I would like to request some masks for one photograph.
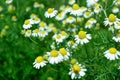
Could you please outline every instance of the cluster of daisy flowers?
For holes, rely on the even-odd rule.
[[[106,13],[102,6],[99,4],[99,0],[86,0],[86,4],[85,6],[81,6],[78,4],[77,4],[76,0],[69,0],[68,5],[64,5],[60,6],[59,10],[57,10],[54,8],[48,8],[44,13],[44,17],[49,20],[52,20],[52,23],[50,23],[43,21],[35,14],[31,14],[29,19],[26,19],[23,24],[24,34],[25,37],[38,37],[43,39],[44,41],[45,39],[45,37],[48,36],[50,37],[49,40],[53,40],[52,44],[50,46],[51,50],[50,52],[46,52],[46,54],[42,56],[38,56],[35,60],[33,64],[36,69],[39,69],[45,66],[49,63],[50,64],[57,64],[70,59],[71,56],[72,58],[71,49],[77,48],[78,46],[82,46],[88,43],[92,40],[94,34],[92,34],[90,33],[92,29],[94,29],[98,26],[100,26],[100,24],[97,20],[97,15],[99,19],[101,12],[105,12],[104,13],[106,17],[104,21],[102,21],[102,24],[104,24],[104,26],[109,26],[109,30],[112,30],[114,35],[116,33],[117,33],[116,36],[113,36],[113,41],[118,42],[120,42],[120,19],[114,14],[116,14],[120,11],[119,10],[118,6],[120,5],[120,1],[119,0],[113,1],[114,5],[111,14],[107,17]],[[70,66],[70,70],[68,74],[71,76],[71,79],[75,79],[83,77],[85,75],[85,71],[87,71],[87,69],[75,59],[72,59],[71,62]],[[113,46],[114,47],[111,47],[107,50],[103,52],[103,53],[106,58],[106,59],[113,60],[119,59],[120,53],[118,49]],[[40,5],[39,3],[34,3],[34,7],[36,8],[41,6]],[[66,48],[61,47],[61,43],[63,43]],[[50,35],[53,34],[52,36]],[[58,49],[59,47],[59,51]]]

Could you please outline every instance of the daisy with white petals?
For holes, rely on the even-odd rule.
[[[118,56],[120,56],[120,52],[119,51],[118,52],[116,48],[112,47],[113,48],[109,48],[109,50],[105,51],[104,54],[107,59],[112,60],[118,59]]]
[[[6,0],[5,3],[8,4],[12,3],[13,0]]]
[[[45,13],[45,17],[47,18],[51,18],[55,16],[56,15],[58,11],[56,10],[53,9],[55,8],[48,8],[48,9]]]
[[[117,18],[114,14],[110,14],[108,18],[105,18],[104,25],[105,23],[105,26],[109,25],[110,26],[114,24],[114,25],[120,21],[120,19]]]
[[[30,37],[31,35],[31,29],[30,31],[29,29],[25,31],[25,37]]]
[[[62,56],[63,56],[63,60],[68,60],[70,55],[70,53],[64,48],[60,48],[59,51]]]
[[[120,42],[120,29],[117,34],[117,35],[112,38],[115,42]]]
[[[70,12],[70,14],[71,14],[75,16],[81,16],[83,14],[81,9],[80,8],[78,4],[73,4],[72,8]]]
[[[48,62],[51,64],[57,64],[62,61],[63,57],[57,50],[52,50],[49,52],[47,52],[48,58]]]
[[[80,64],[76,64],[78,63],[71,65],[71,66],[70,70],[69,75],[71,75],[71,79],[77,79],[78,78],[79,79],[84,76],[85,76],[85,71],[87,71],[84,66],[83,66]]]
[[[66,19],[66,22],[71,24],[72,23],[76,21],[76,19],[74,17],[70,16]]]
[[[75,0],[69,0],[68,4],[72,5],[73,4],[75,3]]]
[[[54,36],[53,34],[53,39],[58,43],[59,43],[63,42],[64,38],[61,34],[55,34]]]
[[[91,35],[90,34],[86,34],[86,32],[81,30],[82,31],[79,31],[78,35],[75,35],[75,38],[76,44],[82,44],[82,45],[86,43],[88,43],[91,38]]]
[[[31,19],[28,19],[24,21],[23,27],[24,29],[28,29],[32,27],[32,23]]]
[[[45,66],[47,62],[47,61],[44,60],[42,56],[38,56],[35,60],[36,61],[32,64],[35,66],[32,67],[36,67],[34,68],[39,69]]]

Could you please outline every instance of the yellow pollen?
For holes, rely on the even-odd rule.
[[[116,20],[116,16],[114,14],[110,14],[108,18],[110,22],[115,22]]]
[[[67,52],[65,48],[60,48],[59,50],[60,52],[63,56],[67,54]]]
[[[38,33],[39,31],[39,29],[35,29],[34,31],[33,29],[33,32]]]
[[[57,57],[58,55],[58,51],[57,50],[53,50],[50,52],[50,56],[53,57]]]
[[[40,23],[41,28],[42,27],[46,26],[45,25],[45,24],[42,20]]]
[[[74,18],[71,16],[69,16],[68,19],[71,20]]]
[[[52,13],[54,9],[52,8],[48,8],[47,12],[48,10],[48,13]]]
[[[94,18],[90,18],[90,21],[94,21],[95,19]]]
[[[116,48],[110,48],[109,51],[111,54],[115,54],[117,52]]]
[[[42,31],[41,34],[45,34],[45,31]]]
[[[62,15],[62,13],[59,13],[58,16],[61,17]]]
[[[88,23],[87,21],[85,25],[88,25],[92,24],[88,21]]]
[[[88,11],[85,12],[86,15],[90,15],[90,12]]]
[[[70,45],[73,45],[74,43],[74,41],[72,39],[70,42]]]
[[[25,20],[24,24],[27,25],[30,23],[30,20]]]
[[[120,33],[118,33],[117,36],[118,37],[120,38]]]
[[[65,36],[67,36],[67,33],[64,31],[62,31],[61,34]]]
[[[81,69],[79,65],[78,64],[74,64],[72,68],[73,72],[78,73]]]
[[[116,24],[119,26],[120,28],[120,22]]]
[[[77,60],[76,59],[72,59],[71,62],[71,64],[76,64]]]
[[[78,10],[79,9],[79,5],[77,4],[73,4],[72,8],[75,10]]]
[[[43,57],[42,56],[38,56],[35,60],[38,64],[39,63],[43,61]]]
[[[34,20],[37,21],[40,19],[37,17],[35,17]]]
[[[61,37],[60,33],[59,35],[58,33],[56,36],[57,39],[60,39]]]
[[[86,33],[83,31],[79,31],[78,35],[80,39],[82,39],[86,38]]]
[[[28,30],[25,32],[30,34],[31,32],[31,30]]]

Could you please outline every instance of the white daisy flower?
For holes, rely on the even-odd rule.
[[[77,1],[73,0],[69,0],[68,4],[72,5],[73,4]]]
[[[34,37],[36,37],[40,36],[40,30],[38,29],[34,29],[32,33],[33,38]]]
[[[51,50],[51,52],[47,52],[48,58],[48,62],[51,64],[56,64],[60,63],[63,59],[63,56],[56,50]]]
[[[94,13],[90,10],[88,11],[87,11],[82,15],[86,18],[90,18],[93,14]]]
[[[94,24],[98,21],[97,20],[93,18],[89,18],[91,19],[87,20],[93,24]]]
[[[65,31],[61,31],[61,34],[64,40],[65,39],[69,36],[68,35]]]
[[[47,32],[51,32],[54,26],[54,24],[52,23],[50,23],[47,28],[47,30],[46,28]]]
[[[101,12],[101,8],[99,7],[95,7],[94,10],[95,13],[98,14]]]
[[[86,11],[88,9],[84,6],[80,7],[82,13]]]
[[[114,35],[112,39],[116,42],[120,42],[120,29],[115,37]]]
[[[56,20],[60,21],[64,19],[65,17],[65,13],[64,12],[60,12],[60,14],[59,12],[55,18]]]
[[[71,12],[72,7],[71,9],[71,7],[67,5],[64,11],[66,12],[64,13],[67,13]]]
[[[110,26],[114,24],[114,25],[120,21],[120,19],[117,18],[114,14],[110,14],[108,18],[105,18],[104,25],[105,23],[105,26],[109,25]]]
[[[62,56],[63,56],[63,60],[68,60],[70,55],[70,53],[64,48],[60,48],[59,51]]]
[[[32,64],[35,66],[32,67],[36,67],[34,68],[39,69],[45,66],[47,62],[47,61],[44,60],[42,56],[38,56],[35,60],[36,61]]]
[[[24,21],[23,27],[24,29],[28,29],[32,27],[32,23],[34,23],[30,20],[32,19],[28,19]]]
[[[43,37],[43,38],[47,36],[48,34],[48,32],[43,30],[41,31],[40,32],[39,37]]]
[[[85,24],[85,28],[89,28],[89,29],[93,27],[93,24],[89,21],[88,20]]]
[[[118,13],[119,12],[119,8],[116,6],[115,5],[112,9],[113,14],[114,13]]]
[[[39,30],[46,30],[47,28],[47,24],[43,21],[42,20],[39,24],[40,28],[39,26]]]
[[[36,24],[40,23],[40,19],[37,17],[33,18],[34,25],[35,24]]]
[[[33,7],[36,8],[40,7],[40,4],[38,2],[34,2],[34,3]]]
[[[72,8],[70,12],[70,14],[71,14],[75,16],[82,16],[83,13],[78,4],[73,4]]]
[[[58,11],[56,10],[53,9],[55,8],[48,8],[48,9],[45,13],[45,17],[47,18],[51,18],[55,16],[56,15]]]
[[[98,0],[86,0],[88,8],[89,7],[90,7],[94,5]]]
[[[74,48],[78,45],[72,40],[70,40],[69,42],[68,40],[67,46],[73,48]]]
[[[32,13],[30,16],[31,19],[36,18],[38,16],[36,14]]]
[[[105,51],[104,54],[107,59],[112,60],[118,59],[118,56],[120,56],[120,52],[119,51],[118,52],[116,48],[112,47],[113,48],[109,48],[109,50]]]
[[[76,44],[82,44],[82,45],[86,43],[88,43],[91,38],[91,35],[90,34],[86,34],[86,32],[81,30],[82,31],[79,31],[78,35],[75,35],[75,38]]]
[[[73,65],[72,64],[70,70],[69,75],[71,75],[71,79],[77,79],[78,78],[79,79],[84,76],[85,76],[85,71],[87,71],[87,69],[85,69],[85,67],[80,64],[77,64],[77,63]]]
[[[119,22],[115,24],[114,27],[116,29],[120,29],[120,22]]]
[[[63,42],[64,38],[61,34],[55,34],[53,37],[54,40],[58,43],[59,43]]]
[[[25,31],[25,37],[30,37],[31,35],[31,29],[30,31],[29,29]]]
[[[12,3],[13,0],[6,0],[5,3],[8,4]]]
[[[70,16],[66,19],[66,22],[71,24],[72,23],[76,21],[76,19],[74,17]]]

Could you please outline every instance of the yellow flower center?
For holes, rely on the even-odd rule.
[[[45,25],[45,24],[42,20],[40,23],[41,28],[42,27],[46,26]]]
[[[119,34],[118,32],[117,37],[120,37],[120,33]]]
[[[68,19],[71,20],[74,18],[71,16],[69,16]]]
[[[120,22],[116,24],[119,26],[120,28]]]
[[[72,39],[70,42],[70,45],[73,45],[74,43],[74,41]]]
[[[31,32],[31,30],[27,30],[26,33],[30,34]]]
[[[39,29],[35,29],[34,31],[33,29],[33,32],[38,33],[39,31]]]
[[[43,57],[42,56],[38,56],[35,60],[38,64],[39,63],[43,61]]]
[[[88,21],[88,23],[87,21],[85,25],[88,25],[92,24]]]
[[[56,36],[57,39],[60,39],[61,37],[60,33],[59,35],[58,33]]]
[[[72,68],[73,72],[78,73],[81,69],[79,65],[78,64],[74,64]]]
[[[63,56],[67,54],[67,52],[65,48],[60,48],[59,50],[60,52]]]
[[[78,35],[80,39],[82,39],[86,38],[86,33],[83,31],[79,31]]]
[[[78,10],[79,9],[79,5],[77,4],[73,4],[72,8],[75,10]]]
[[[52,8],[48,8],[47,12],[48,10],[48,13],[52,13],[54,9]]]
[[[40,19],[37,17],[35,17],[34,20],[37,21]]]
[[[30,23],[30,20],[25,20],[24,24],[27,25]]]
[[[58,16],[61,17],[62,15],[62,13],[59,13]]]
[[[62,31],[61,34],[65,36],[67,36],[67,33],[64,31]]]
[[[117,52],[116,48],[110,48],[109,51],[111,54],[115,54]]]
[[[89,13],[91,12],[87,11],[85,13],[87,16],[91,14]]]
[[[115,22],[116,20],[116,16],[114,14],[110,14],[108,18],[110,22]]]
[[[50,52],[50,56],[53,57],[57,57],[58,55],[58,51],[57,50],[53,50]]]
[[[40,33],[44,35],[45,33],[45,31],[43,31]]]

